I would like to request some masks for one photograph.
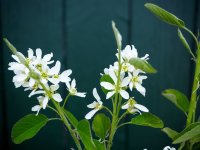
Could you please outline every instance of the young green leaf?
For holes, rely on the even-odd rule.
[[[171,25],[178,26],[180,28],[186,27],[185,26],[184,22],[180,19],[176,17],[176,16],[160,7],[154,4],[148,3],[147,4],[146,2],[145,7],[157,17],[161,20]]]
[[[178,27],[178,35],[182,43],[186,49],[187,49],[194,59],[195,59],[195,57],[187,41],[183,35],[180,29]]]
[[[45,115],[39,114],[37,117],[35,114],[31,114],[22,118],[13,126],[11,134],[12,139],[15,144],[19,144],[26,140],[31,138],[35,136],[43,126],[45,126],[48,121],[48,119]]]
[[[161,119],[160,119],[156,116],[150,113],[142,113],[142,114],[135,117],[131,120],[131,123],[137,125],[143,126],[147,126],[155,128],[163,128],[164,125]]]
[[[185,128],[185,129],[174,137],[173,145],[174,144],[176,144],[184,142],[189,140],[193,138],[197,138],[195,137],[200,136],[200,122],[196,122],[198,123],[194,123]]]
[[[96,147],[92,138],[91,132],[90,125],[88,121],[89,120],[83,119],[85,120],[82,120],[78,123],[77,130],[84,145],[86,149],[91,150],[96,150]]]
[[[157,72],[155,68],[152,66],[146,61],[139,58],[131,58],[129,62],[130,64],[139,69],[147,73],[156,73]]]
[[[161,130],[168,135],[168,137],[172,139],[173,141],[173,138],[179,133],[176,131],[171,129],[171,128],[166,127]]]
[[[116,22],[112,21],[112,27],[115,37],[117,44],[118,49],[121,50],[122,44],[122,37],[120,33],[117,28],[116,29],[115,23]]]
[[[98,140],[94,139],[94,143],[96,147],[96,150],[106,150],[105,146],[103,142],[101,144]]]
[[[78,121],[72,113],[68,111],[63,108],[63,110],[65,114],[65,115],[70,122],[73,126],[75,129],[77,127],[78,123]]]
[[[94,119],[92,123],[92,128],[95,133],[95,135],[102,139],[106,139],[105,138],[109,130],[111,125],[109,117],[105,116],[105,114],[101,113],[102,114],[97,114],[94,118]]]
[[[189,101],[188,99],[184,94],[177,90],[173,89],[168,89],[162,92],[162,94],[163,96],[173,103],[181,110],[186,113],[187,111],[188,113],[189,105]]]

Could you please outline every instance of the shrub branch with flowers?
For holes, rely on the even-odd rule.
[[[150,58],[148,54],[140,58],[136,49],[133,45],[127,45],[122,51],[122,39],[121,35],[116,27],[114,22],[111,23],[117,44],[117,54],[116,52],[117,61],[112,65],[104,69],[104,73],[101,74],[100,83],[101,88],[107,98],[100,98],[96,88],[93,89],[93,95],[95,100],[86,106],[91,110],[85,115],[85,119],[78,121],[74,115],[69,111],[65,109],[69,98],[73,96],[83,97],[87,96],[85,92],[78,92],[76,86],[76,80],[71,78],[72,70],[70,69],[60,72],[61,65],[60,61],[56,61],[54,66],[53,54],[52,53],[42,56],[42,49],[36,49],[35,54],[32,49],[28,49],[28,57],[17,51],[15,47],[6,39],[3,39],[12,52],[12,56],[15,61],[10,63],[8,69],[14,72],[13,82],[16,88],[20,87],[24,87],[26,91],[30,91],[29,98],[34,96],[37,98],[38,104],[32,107],[32,111],[37,113],[28,115],[19,120],[13,127],[11,135],[14,143],[18,144],[35,136],[40,129],[45,126],[47,122],[55,120],[61,120],[73,139],[78,150],[86,149],[91,150],[110,150],[113,144],[113,139],[117,129],[125,125],[131,124],[136,125],[147,126],[155,128],[163,128],[163,122],[157,117],[149,112],[149,110],[144,106],[136,101],[131,92],[131,91],[136,90],[144,96],[145,96],[146,90],[142,84],[147,77],[146,73],[156,73],[156,70],[146,61]],[[56,113],[57,118],[48,117],[40,113],[41,109],[49,109]],[[59,93],[59,88],[62,83],[64,83],[68,92],[64,100]],[[129,122],[124,122],[124,118],[129,114],[133,115],[132,118]],[[89,120],[94,116],[92,123],[92,129],[95,134],[95,139],[92,135]],[[113,104],[111,109],[103,104],[103,101],[108,101]],[[103,113],[95,114],[103,108],[107,113]]]
[[[76,86],[76,80],[71,78],[72,70],[70,69],[60,72],[61,65],[60,61],[56,61],[54,66],[50,67],[54,62],[52,53],[42,56],[42,49],[36,49],[35,54],[32,49],[28,49],[28,58],[18,51],[7,39],[3,39],[12,52],[12,56],[15,61],[10,63],[8,69],[13,71],[15,75],[13,81],[16,88],[20,87],[24,87],[26,91],[30,91],[29,97],[37,96],[38,104],[32,107],[33,114],[28,115],[19,120],[13,127],[11,135],[14,143],[18,144],[35,136],[39,131],[43,127],[50,121],[59,120],[63,123],[73,139],[78,150],[86,149],[89,150],[110,150],[113,144],[113,140],[117,130],[125,125],[134,125],[147,126],[155,128],[161,128],[172,140],[174,144],[180,144],[179,150],[198,150],[200,146],[200,123],[196,116],[196,110],[199,98],[198,94],[198,90],[200,86],[200,47],[199,36],[195,34],[186,27],[183,21],[160,7],[150,3],[148,3],[144,6],[161,20],[171,25],[178,27],[178,35],[181,41],[192,57],[195,65],[194,79],[192,88],[190,102],[184,94],[177,90],[173,89],[168,89],[161,93],[186,115],[186,125],[184,129],[179,132],[167,127],[163,128],[164,124],[158,117],[150,113],[148,108],[137,102],[132,94],[133,89],[137,91],[145,97],[146,89],[142,86],[143,80],[147,79],[147,73],[156,73],[156,70],[148,63],[149,55],[147,54],[142,57],[138,57],[138,53],[136,49],[133,45],[128,45],[122,50],[122,39],[121,35],[116,27],[114,22],[112,22],[112,27],[115,37],[117,45],[117,54],[116,52],[117,61],[104,70],[100,79],[100,86],[102,91],[105,95],[105,98],[101,98],[98,93],[96,87],[93,90],[94,101],[86,106],[90,109],[83,120],[79,121],[71,112],[65,109],[69,98],[75,96],[85,98],[86,92],[78,92]],[[196,54],[194,54],[181,30],[185,30],[193,37],[196,48]],[[57,116],[57,118],[48,117],[40,113],[41,109],[51,109]],[[62,82],[64,83],[68,92],[65,99],[62,98],[58,90]],[[107,101],[113,104],[111,108],[104,105],[103,101]],[[124,118],[128,115],[132,115],[132,119],[126,122]],[[166,146],[163,150],[176,150],[172,147]],[[89,120],[93,118],[91,129]],[[96,113],[102,110],[107,113]],[[92,129],[95,134],[93,138]]]

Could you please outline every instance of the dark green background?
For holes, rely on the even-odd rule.
[[[146,53],[150,54],[150,63],[157,68],[158,72],[156,75],[149,75],[149,78],[143,83],[147,90],[146,98],[134,93],[136,100],[149,108],[151,112],[162,118],[166,125],[179,131],[184,127],[185,120],[184,115],[169,102],[161,96],[161,91],[167,88],[174,88],[186,93],[189,97],[192,78],[193,65],[189,55],[182,45],[176,33],[176,28],[167,25],[159,21],[143,7],[146,2],[151,2],[159,5],[175,14],[185,21],[186,25],[195,32],[200,25],[200,2],[197,0],[95,0],[1,0],[1,16],[0,31],[1,37],[7,37],[19,50],[25,54],[28,48],[41,48],[44,53],[54,52],[54,58],[62,61],[62,69],[70,68],[74,71],[72,77],[76,77],[79,91],[88,91],[87,97],[83,99],[78,98],[70,99],[70,103],[68,107],[79,119],[83,118],[87,111],[86,105],[93,100],[91,92],[94,87],[99,87],[100,72],[115,60],[116,46],[113,34],[111,28],[111,20],[114,20],[123,36],[123,45],[130,44],[134,44],[138,50],[140,57]],[[62,124],[58,122],[51,122],[34,138],[25,142],[20,145],[16,145],[11,142],[10,134],[12,125],[19,119],[25,115],[31,112],[31,107],[38,102],[33,98],[30,100],[27,96],[28,92],[23,92],[23,88],[15,89],[12,81],[13,73],[7,70],[8,63],[12,60],[8,48],[2,43],[0,43],[0,145],[0,149],[5,150],[15,150],[19,149],[24,150],[40,149],[47,150],[63,150],[73,147],[73,143],[64,129]],[[166,145],[170,145],[170,140],[160,130],[143,127],[132,126],[128,126],[120,129],[115,138],[113,149],[126,150],[141,150],[145,148],[149,150],[160,150]],[[188,36],[189,43],[193,46],[193,43]],[[63,95],[65,90],[62,89]],[[101,93],[102,97],[106,97]],[[51,113],[47,112],[48,116]]]

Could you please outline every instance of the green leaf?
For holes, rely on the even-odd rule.
[[[177,90],[173,89],[168,89],[162,92],[162,94],[163,96],[173,103],[181,110],[186,113],[187,111],[188,113],[189,105],[189,101],[188,99],[184,94]]]
[[[173,139],[178,133],[178,132],[170,128],[166,127],[161,130],[168,135],[168,137],[172,139],[173,141]]]
[[[131,58],[129,62],[130,64],[139,69],[147,73],[156,73],[157,72],[155,68],[152,66],[150,65],[152,64],[150,64],[146,61],[139,58]]]
[[[45,115],[39,114],[37,117],[35,114],[31,114],[22,118],[13,126],[11,134],[12,139],[15,144],[19,144],[26,140],[31,138],[35,136],[43,126],[45,126],[48,121],[48,119]]]
[[[91,132],[90,125],[88,121],[89,120],[83,119],[85,120],[82,120],[78,123],[77,130],[84,145],[86,149],[91,150],[95,150],[96,148],[96,147],[92,138]]]
[[[112,21],[112,27],[115,37],[117,44],[118,49],[121,50],[122,42],[122,37],[120,33],[117,28],[116,29],[115,23],[116,22]]]
[[[110,76],[105,74],[100,78],[100,82],[108,82],[112,84],[114,84],[114,82]],[[106,94],[110,91],[101,86],[102,91]]]
[[[193,138],[197,138],[195,137],[200,136],[200,122],[196,122],[198,123],[194,123],[185,128],[184,130],[175,136],[173,143],[176,144],[184,142],[189,140]]]
[[[67,118],[73,126],[75,128],[77,128],[78,122],[78,121],[72,113],[68,111],[63,108],[63,110]]]
[[[102,139],[106,139],[105,138],[109,130],[111,125],[109,117],[105,116],[105,114],[101,113],[102,114],[97,114],[94,118],[94,119],[92,123],[92,128],[95,133],[95,135]]]
[[[106,150],[105,145],[104,147],[104,143],[100,143],[98,140],[94,139],[95,147],[96,145],[96,150]]]
[[[180,19],[176,17],[176,16],[160,7],[154,4],[148,3],[147,4],[146,2],[145,7],[157,17],[161,20],[171,25],[177,26],[181,28],[185,27],[185,26],[184,22]]]
[[[195,57],[187,41],[183,35],[180,29],[178,27],[178,35],[181,41],[184,46],[192,56],[195,60]]]
[[[143,126],[147,126],[155,128],[163,128],[164,125],[161,119],[160,119],[156,116],[150,113],[142,113],[142,114],[135,117],[131,120],[131,123],[137,125]]]

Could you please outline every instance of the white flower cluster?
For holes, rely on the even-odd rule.
[[[134,66],[129,63],[130,58],[138,58],[138,53],[136,48],[132,45],[127,45],[124,50],[121,51],[121,55],[120,62],[121,68],[120,81],[117,81],[118,77],[117,79],[119,69],[119,65],[118,61],[114,62],[114,64],[109,66],[109,68],[105,68],[104,70],[104,74],[100,74],[103,76],[105,73],[105,75],[109,75],[113,82],[110,82],[104,81],[99,84],[108,91],[106,98],[107,99],[111,98],[115,93],[119,93],[123,98],[128,100],[128,101],[123,107],[122,105],[122,109],[127,109],[128,113],[133,113],[137,112],[141,113],[140,111],[146,112],[150,111],[144,106],[136,103],[136,101],[131,98],[130,97],[128,92],[127,91],[128,87],[132,92],[133,88],[134,88],[138,91],[144,96],[145,96],[146,90],[142,85],[143,80],[148,78],[147,77],[143,71],[134,67]],[[95,101],[87,106],[89,108],[93,108],[93,110],[88,113],[85,118],[88,119],[92,118],[92,117],[96,112],[102,108],[102,104],[103,104],[98,95],[96,91],[96,89],[94,89],[93,94],[97,101]],[[140,58],[140,59],[144,60],[148,60],[150,55],[146,54],[145,56]],[[117,82],[119,82],[119,87],[117,87]],[[118,52],[116,55],[118,59]]]
[[[25,61],[21,62],[17,55],[12,55],[13,59],[17,62],[13,62],[9,63],[9,67],[8,69],[13,71],[15,74],[14,78],[13,76],[13,81],[16,88],[21,87],[21,86],[25,88],[25,91],[29,90],[32,92],[29,94],[29,98],[30,97],[37,94],[41,94],[41,95],[37,97],[39,103],[40,104],[33,107],[32,106],[32,111],[36,111],[38,115],[40,109],[44,109],[47,107],[49,99],[52,98],[56,101],[60,102],[63,100],[61,96],[57,91],[59,88],[59,83],[61,82],[65,83],[70,94],[70,95],[74,95],[82,97],[86,97],[85,96],[86,93],[77,92],[75,79],[73,79],[70,85],[71,78],[69,77],[72,73],[72,70],[68,69],[60,73],[61,65],[60,61],[56,61],[55,65],[53,67],[49,67],[54,63],[54,59],[52,61],[53,53],[47,54],[42,57],[42,50],[38,48],[37,50],[36,48],[35,56],[32,49],[28,49],[28,57],[25,57],[22,53],[18,52],[17,52],[20,57]],[[43,87],[47,89],[48,93],[47,93]],[[34,76],[33,73],[37,75],[37,77]],[[41,86],[42,83],[45,86]]]

